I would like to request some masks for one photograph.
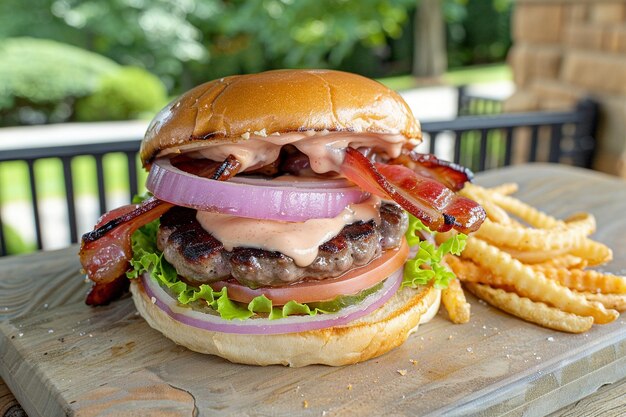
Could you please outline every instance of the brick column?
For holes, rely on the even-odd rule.
[[[600,102],[601,114],[598,135],[598,152],[594,164],[596,169],[621,176],[626,178],[626,0],[516,0],[513,18],[513,33],[514,45],[509,54],[509,62],[512,67],[517,91],[505,104],[505,110],[512,111],[571,109],[580,98],[589,96]]]

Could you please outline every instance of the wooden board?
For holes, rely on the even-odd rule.
[[[130,298],[102,308],[90,308],[81,303],[88,284],[81,279],[75,248],[61,251],[0,260],[0,317],[6,320],[0,324],[0,374],[30,416],[161,415],[173,416],[206,415],[409,415],[545,415],[594,392],[601,386],[626,377],[626,319],[621,317],[611,325],[596,326],[585,335],[562,334],[523,322],[473,300],[471,324],[453,326],[442,311],[403,346],[379,358],[360,364],[338,368],[320,366],[292,369],[276,366],[263,368],[232,364],[219,358],[197,354],[177,346],[152,329],[136,314]],[[521,184],[520,197],[562,218],[578,210],[592,211],[598,219],[597,239],[614,247],[615,260],[604,269],[624,274],[626,270],[626,182],[592,172],[559,166],[533,165],[488,172],[480,176],[479,183],[490,185],[514,180]],[[406,370],[404,377],[397,370]]]

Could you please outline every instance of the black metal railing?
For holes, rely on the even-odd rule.
[[[593,155],[597,112],[597,105],[588,99],[580,102],[572,112],[543,112],[460,117],[455,120],[422,123],[427,151],[462,164],[477,172],[521,162],[534,161],[560,162],[590,168]],[[115,141],[104,143],[8,150],[0,150],[0,164],[12,161],[24,161],[27,166],[30,199],[37,249],[44,248],[42,236],[41,206],[35,172],[36,161],[55,158],[61,161],[70,240],[74,244],[79,240],[76,213],[76,200],[72,162],[75,158],[86,155],[94,158],[97,187],[92,193],[97,195],[99,212],[103,213],[108,209],[105,190],[105,172],[103,161],[105,154],[123,153],[128,170],[128,201],[139,190],[138,177],[137,152],[141,138],[135,140]],[[7,254],[7,243],[0,211],[0,257]],[[447,149],[441,149],[443,143]]]
[[[6,162],[21,161],[26,163],[33,223],[37,249],[43,249],[41,213],[41,207],[35,172],[35,165],[38,160],[57,159],[62,163],[62,174],[65,193],[64,198],[67,212],[70,243],[78,243],[79,237],[74,180],[74,173],[72,169],[72,162],[76,157],[87,156],[92,157],[95,162],[95,173],[97,184],[98,206],[100,214],[107,211],[105,187],[105,176],[103,162],[103,156],[119,152],[125,156],[128,172],[128,202],[136,194],[139,188],[138,179],[137,153],[141,138],[133,140],[62,146],[57,146],[0,151],[0,164]],[[8,251],[0,210],[0,256],[6,255]]]
[[[428,153],[441,154],[437,146],[440,139],[445,138],[453,141],[451,155],[446,155],[453,161],[464,165],[477,172],[502,166],[510,165],[515,162],[532,162],[541,161],[567,164],[590,168],[595,146],[594,136],[597,122],[597,104],[591,100],[582,100],[573,111],[561,112],[543,112],[500,114],[481,116],[467,116],[439,122],[423,122],[422,128],[428,141]],[[522,146],[514,147],[515,142],[521,143]]]
[[[469,91],[467,86],[463,85],[457,88],[458,95],[457,96],[457,116],[485,115],[494,114],[502,113],[502,100],[497,98],[476,94]]]

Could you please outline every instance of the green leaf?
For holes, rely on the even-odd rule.
[[[141,194],[136,194],[132,199],[132,204],[139,204],[151,197],[153,196],[153,194],[149,192],[146,192],[146,193],[139,195]]]
[[[283,309],[279,307],[274,307],[268,317],[270,320],[274,320],[282,318],[284,318],[283,311]]]
[[[217,306],[217,310],[221,317],[227,320],[237,319],[244,320],[254,315],[254,313],[246,308],[234,302],[228,298],[227,292],[227,288],[225,286],[221,291],[222,293],[216,301]]]
[[[247,306],[249,311],[256,313],[270,313],[273,311],[272,306],[272,301],[268,299],[265,295],[261,295],[254,298]]]
[[[441,254],[433,244],[427,241],[421,241],[419,245],[419,250],[417,254],[417,259],[418,259],[430,262],[441,262]]]
[[[442,255],[449,253],[459,256],[464,249],[466,244],[467,236],[463,234],[456,234],[446,241],[441,244],[438,249]]]
[[[311,310],[309,306],[305,304],[302,304],[292,300],[287,303],[283,306],[283,318],[292,315],[306,315],[315,316],[318,311],[317,309]]]
[[[420,285],[426,285],[432,281],[435,287],[441,289],[446,288],[451,280],[455,278],[454,273],[441,264],[444,256],[449,253],[459,256],[465,247],[467,236],[463,234],[456,234],[454,235],[437,247],[433,244],[427,241],[420,241],[417,236],[418,232],[425,232],[433,234],[420,220],[409,214],[409,227],[406,234],[407,240],[412,247],[418,246],[416,255],[413,259],[406,262],[403,277],[402,287],[409,287],[414,288]]]
[[[215,300],[214,296],[215,294],[214,290],[208,285],[204,284],[199,286],[199,290],[196,290],[192,287],[190,287],[181,281],[179,281],[169,288],[174,292],[179,292],[178,301],[185,304],[202,299],[206,300],[208,304],[212,304]]]
[[[432,231],[413,215],[409,214],[409,223],[407,231],[405,234],[406,239],[409,246],[415,246],[420,243],[419,232],[423,231],[429,234],[435,233]]]
[[[432,270],[424,267],[427,263],[417,259],[413,259],[406,262],[403,277],[403,281],[402,286],[404,287],[408,286],[412,287],[416,287],[418,285],[424,285],[426,284],[435,277],[435,272]]]
[[[435,287],[440,289],[444,289],[448,287],[450,281],[456,278],[455,274],[447,268],[439,264],[433,264],[432,266],[434,274],[435,279],[434,283]]]

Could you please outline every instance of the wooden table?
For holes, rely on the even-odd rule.
[[[556,411],[555,415],[622,415],[626,413],[626,320],[623,316],[610,325],[596,326],[585,335],[571,335],[547,330],[511,317],[472,299],[472,322],[465,325],[452,325],[442,312],[410,338],[405,345],[379,358],[360,364],[339,368],[320,366],[292,369],[275,366],[263,368],[232,364],[218,358],[200,355],[177,346],[148,327],[136,313],[128,297],[107,307],[92,309],[82,303],[87,286],[79,274],[75,247],[66,250],[0,259],[0,335],[0,373],[30,417],[64,415],[94,416],[106,411],[114,415],[340,415],[500,415],[544,415]],[[519,196],[561,218],[581,209],[595,213],[599,225],[595,238],[614,247],[615,260],[604,269],[626,274],[626,182],[594,172],[561,166],[531,165],[486,172],[478,177],[479,184],[491,185],[514,180],[521,185]],[[20,416],[21,409],[4,384],[0,384],[0,416]]]

